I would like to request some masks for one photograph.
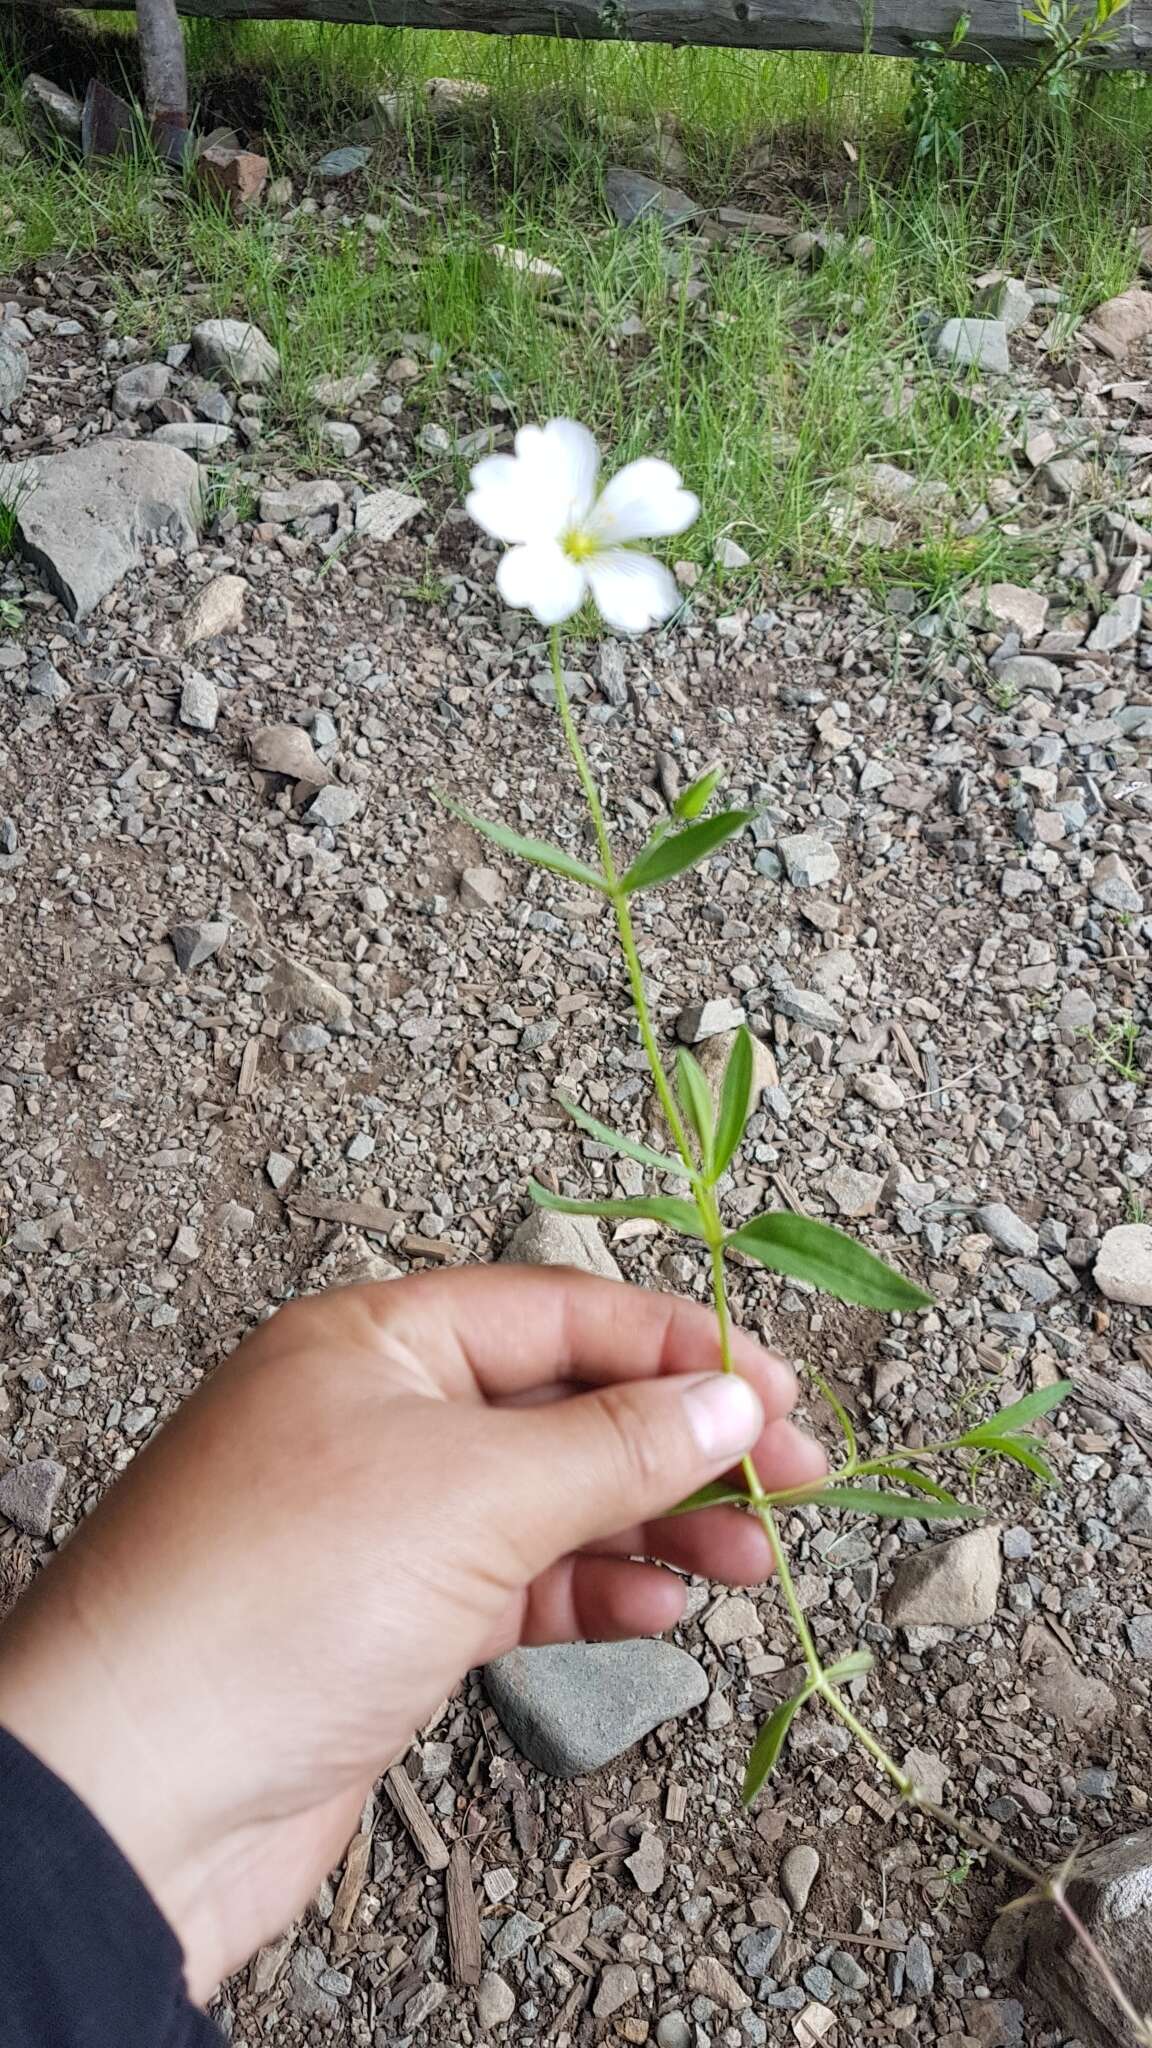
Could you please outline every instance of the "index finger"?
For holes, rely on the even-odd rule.
[[[716,1313],[696,1302],[565,1268],[540,1268],[510,1264],[419,1276],[368,1289],[373,1316],[440,1377],[453,1350],[459,1368],[470,1375],[488,1400],[499,1400],[551,1385],[591,1387],[670,1374],[715,1372],[723,1367]],[[787,1414],[796,1401],[796,1377],[789,1363],[738,1330],[731,1331],[731,1359],[735,1370],[755,1383],[769,1421]]]

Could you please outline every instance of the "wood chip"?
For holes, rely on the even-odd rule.
[[[416,1233],[405,1235],[402,1241],[402,1248],[409,1256],[422,1258],[438,1263],[454,1263],[463,1259],[464,1254],[461,1248],[446,1240],[427,1237]]]
[[[450,1863],[449,1851],[438,1829],[422,1803],[405,1769],[395,1766],[386,1773],[385,1785],[393,1804],[409,1832],[428,1868],[435,1871],[445,1870]]]
[[[285,1203],[292,1213],[306,1218],[334,1223],[387,1235],[400,1220],[399,1212],[387,1208],[371,1199],[349,1200],[322,1197],[301,1192],[292,1194]]]
[[[471,1856],[465,1843],[457,1841],[451,1849],[446,1882],[446,1896],[449,1960],[453,1983],[459,1986],[473,1987],[479,1983],[482,1972],[482,1948],[479,1912],[472,1877]]]
[[[372,1832],[360,1832],[352,1839],[346,1855],[344,1872],[336,1896],[330,1922],[333,1932],[347,1935],[366,1880],[372,1845]]]

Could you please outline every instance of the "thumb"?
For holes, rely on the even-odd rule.
[[[534,1575],[569,1552],[635,1524],[657,1518],[694,1490],[719,1476],[755,1445],[765,1425],[764,1411],[753,1385],[733,1372],[704,1375],[675,1375],[614,1385],[541,1407],[490,1413],[491,1423],[503,1438],[497,1463],[502,1475],[500,1520]]]

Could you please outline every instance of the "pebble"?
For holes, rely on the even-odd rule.
[[[709,1690],[706,1672],[689,1654],[664,1641],[644,1638],[607,1643],[580,1643],[516,1650],[489,1663],[482,1674],[486,1693],[509,1736],[530,1762],[553,1777],[572,1778],[603,1767],[665,1721],[679,1717],[704,1702]]]
[[[517,1910],[499,1923],[491,1940],[490,1953],[493,1961],[499,1965],[503,1965],[515,1958],[530,1942],[534,1942],[543,1931],[542,1923]]]
[[[306,816],[309,823],[321,823],[335,830],[348,825],[357,815],[361,807],[361,798],[357,789],[341,784],[331,784],[319,792],[309,805]]]
[[[595,1219],[591,1217],[565,1215],[555,1211],[534,1208],[515,1231],[502,1257],[513,1262],[536,1266],[570,1266],[608,1278],[621,1279],[620,1269],[605,1246]]]
[[[727,536],[719,536],[715,541],[713,547],[713,559],[718,567],[724,570],[732,571],[743,570],[751,565],[751,557],[744,548]]]
[[[756,1981],[767,1975],[782,1938],[781,1930],[774,1926],[767,1926],[744,1937],[737,1946],[737,1957],[742,1970]]]
[[[178,925],[170,929],[169,936],[179,969],[185,973],[193,971],[215,955],[227,941],[231,927],[227,921],[202,920],[198,922]]]
[[[694,2048],[695,2030],[681,2011],[673,2011],[662,2016],[657,2023],[656,2030],[657,2048]]]
[[[459,894],[461,903],[465,908],[484,911],[495,911],[502,907],[506,896],[506,889],[503,879],[497,871],[487,867],[472,867],[464,870],[461,877]]]
[[[697,1958],[689,1967],[687,1982],[689,1991],[712,2001],[723,2009],[735,2014],[741,2013],[751,2002],[749,1995],[723,1963],[716,1957],[706,1955]]]
[[[747,1638],[763,1634],[764,1623],[753,1601],[741,1594],[723,1597],[704,1621],[704,1633],[715,1649],[721,1651]]]
[[[952,319],[946,322],[937,338],[936,357],[941,364],[963,369],[974,368],[993,374],[1008,374],[1012,368],[1006,328],[1003,320],[970,317]]]
[[[1152,1225],[1145,1223],[1116,1225],[1106,1232],[1096,1259],[1093,1277],[1101,1293],[1111,1301],[1142,1307],[1152,1307]]]
[[[905,1097],[902,1089],[892,1074],[882,1069],[872,1073],[862,1073],[855,1076],[853,1082],[853,1092],[871,1106],[884,1113],[900,1113],[905,1107]]]
[[[725,998],[709,1000],[701,1005],[688,1005],[678,1016],[676,1024],[677,1037],[686,1045],[695,1045],[714,1036],[736,1030],[747,1021],[743,1007]]]
[[[904,1956],[904,1993],[918,2001],[931,1996],[935,1983],[935,1970],[930,1949],[922,1937],[916,1934],[909,1942]]]
[[[65,1466],[50,1458],[37,1458],[13,1467],[0,1478],[0,1515],[28,1534],[42,1538],[50,1534],[57,1501],[66,1476]]]
[[[171,379],[171,371],[168,366],[160,363],[145,363],[126,371],[116,380],[112,400],[113,410],[121,417],[128,418],[150,410],[166,396]]]
[[[215,730],[219,713],[219,694],[213,682],[200,672],[192,672],[186,677],[182,689],[179,708],[180,722],[195,730],[209,733]]]
[[[1137,591],[1120,598],[1102,615],[1085,643],[1088,652],[1109,653],[1127,645],[1135,638],[1141,624],[1142,600]]]
[[[230,574],[222,574],[212,578],[195,596],[185,612],[180,631],[181,643],[185,649],[205,641],[238,633],[243,629],[245,605],[250,587],[244,578]]]
[[[198,369],[204,376],[216,376],[239,389],[261,388],[273,382],[280,373],[280,356],[261,330],[248,321],[227,318],[204,321],[194,329],[191,338],[192,352]]]
[[[826,1193],[841,1215],[854,1219],[874,1216],[879,1206],[885,1183],[885,1175],[872,1175],[842,1164],[835,1168],[826,1181]]]
[[[639,1996],[639,1981],[635,1968],[628,1964],[612,1963],[602,1969],[592,2008],[595,2019],[608,2019]]]
[[[802,1914],[806,1908],[811,1891],[821,1867],[821,1859],[816,1849],[811,1844],[799,1843],[788,1851],[781,1864],[780,1881],[785,1898],[796,1914]]]
[[[488,1971],[482,1977],[476,1993],[476,2017],[482,2031],[487,2032],[510,2021],[516,2009],[516,1997],[510,1985],[496,1972]]]
[[[1123,861],[1116,854],[1108,854],[1096,862],[1090,886],[1093,899],[1114,911],[1137,914],[1143,911],[1143,898],[1136,886],[1130,871]]]
[[[1034,1257],[1040,1248],[1037,1231],[1003,1203],[994,1202],[983,1205],[975,1211],[973,1219],[977,1229],[990,1238],[999,1249],[1028,1258]]]
[[[890,1627],[931,1626],[966,1628],[991,1620],[995,1612],[1001,1577],[1001,1529],[991,1522],[944,1542],[934,1542],[899,1562],[885,1606],[885,1618]]]
[[[833,846],[817,833],[805,832],[782,838],[778,843],[778,850],[784,862],[789,881],[796,887],[804,889],[817,888],[836,879],[840,872],[839,858]]]

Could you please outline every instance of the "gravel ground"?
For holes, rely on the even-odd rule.
[[[529,1171],[570,1192],[635,1192],[630,1171],[573,1131],[554,1101],[558,1087],[641,1132],[652,1110],[602,912],[561,882],[495,859],[435,801],[439,790],[580,849],[583,838],[531,622],[499,614],[485,544],[448,509],[414,519],[386,546],[353,537],[351,485],[293,523],[224,515],[196,553],[159,548],[80,625],[15,568],[0,586],[27,619],[0,647],[0,1230],[0,1449],[14,1468],[45,1458],[62,1468],[0,1533],[0,1590],[14,1594],[201,1376],[275,1304],[377,1258],[396,1271],[499,1256],[521,1214]],[[670,1045],[686,1007],[739,1004],[777,1061],[729,1197],[735,1217],[782,1201],[843,1223],[934,1291],[937,1309],[901,1325],[745,1269],[733,1275],[742,1320],[824,1374],[870,1444],[917,1443],[1065,1374],[1079,1389],[1047,1430],[1060,1488],[989,1474],[991,1618],[957,1629],[949,1603],[905,1626],[892,1577],[940,1534],[796,1514],[787,1530],[819,1642],[878,1653],[862,1702],[891,1749],[938,1791],[1038,1863],[1145,1821],[1152,1508],[1149,1316],[1098,1291],[1092,1269],[1106,1231],[1139,1221],[1152,1177],[1147,1024],[1152,632],[1138,602],[1115,648],[1086,635],[1122,601],[1084,583],[1126,571],[1070,544],[1041,626],[992,593],[984,621],[847,595],[705,614],[639,646],[570,647],[583,731],[622,840],[660,816],[670,792],[715,758],[758,822],[708,869],[642,901],[639,930],[655,1008]],[[756,1724],[788,1684],[795,1653],[771,1589],[742,1599],[696,1584],[680,1640],[711,1681],[706,1705],[594,1776],[557,1784],[518,1759],[475,1679],[416,1740],[405,1769],[437,1833],[419,1848],[383,1787],[351,1856],[306,1921],[221,1994],[217,2013],[237,2043],[616,2042],[690,2048],[784,2040],[1004,2044],[1065,2039],[996,1979],[983,1945],[1006,1884],[895,1806],[838,1730],[811,1713],[753,1817],[738,1805],[740,1767]],[[28,331],[32,379],[4,439],[13,459],[110,428],[99,284],[42,278],[4,292]],[[452,1981],[440,1845],[467,1844],[488,1972],[478,1989]],[[611,1248],[626,1277],[705,1295],[703,1262],[662,1236],[626,1225]],[[182,648],[188,609],[220,575],[244,579],[239,630]],[[364,411],[366,490],[404,481],[406,418]],[[251,464],[269,485],[278,451],[257,446]],[[807,1894],[790,1850],[814,1848]]]

